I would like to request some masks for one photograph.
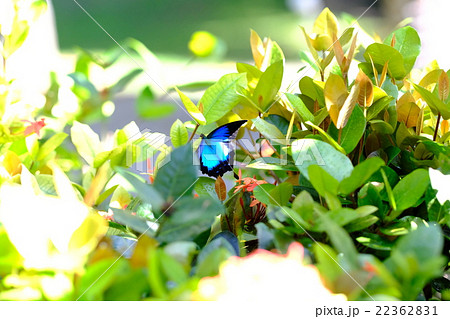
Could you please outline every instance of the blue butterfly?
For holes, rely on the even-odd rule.
[[[233,152],[231,142],[236,137],[238,130],[243,124],[247,122],[246,120],[242,120],[229,123],[219,127],[208,134],[207,136],[201,135],[202,139],[198,149],[201,172],[213,177],[221,176],[228,171],[232,171],[232,160]]]

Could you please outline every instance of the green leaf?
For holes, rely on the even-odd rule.
[[[163,272],[167,277],[171,281],[177,284],[182,284],[189,278],[185,270],[181,264],[173,257],[169,255],[162,251],[160,251],[160,256],[161,268]]]
[[[346,154],[346,152],[335,140],[326,132],[320,127],[308,121],[308,122],[304,123],[312,127],[318,131],[323,140],[324,140],[329,144],[331,145],[337,150],[343,154]]]
[[[421,224],[414,230],[399,239],[393,249],[390,257],[385,262],[386,267],[396,276],[400,283],[402,288],[402,299],[407,300],[412,300],[417,298],[417,296],[426,284],[432,279],[442,275],[442,268],[446,263],[446,258],[442,255],[442,251],[444,243],[441,227],[435,224]]]
[[[172,104],[161,104],[156,101],[154,96],[149,86],[146,86],[142,91],[138,97],[136,101],[136,111],[139,117],[146,119],[158,119],[166,117],[172,114],[176,111],[176,106]]]
[[[341,227],[324,214],[322,214],[320,218],[331,241],[334,247],[337,251],[343,255],[343,259],[347,262],[350,268],[358,268],[358,253],[351,238],[347,232]]]
[[[371,205],[378,207],[378,216],[382,219],[384,219],[386,213],[388,208],[386,203],[384,203],[381,197],[380,192],[383,188],[383,184],[367,183],[362,187],[358,193],[358,206]]]
[[[314,188],[321,196],[325,197],[329,194],[333,195],[337,195],[337,191],[339,183],[337,180],[321,167],[313,164],[308,167],[308,172],[309,180],[314,187]]]
[[[320,70],[318,65],[314,60],[314,58],[310,52],[302,51],[300,51],[299,54],[300,60],[305,62],[312,68],[317,72]],[[301,71],[297,71],[298,74]]]
[[[271,184],[263,184],[256,186],[253,191],[253,194],[257,200],[267,205],[272,204],[277,205],[272,198],[271,191],[275,189],[276,186]]]
[[[374,43],[369,45],[364,53],[364,57],[367,62],[370,63],[372,58],[374,64],[376,64],[382,68],[388,61],[388,72],[396,79],[403,79],[407,73],[404,66],[404,60],[400,52],[391,46],[379,43]]]
[[[303,32],[305,39],[306,42],[311,54],[313,57],[318,67],[319,65],[320,67],[320,62],[319,57],[317,52],[314,48],[312,44],[311,40],[306,31],[304,28],[305,27],[300,26],[300,27]]]
[[[259,79],[260,79],[263,72],[254,66],[249,64],[243,63],[237,63],[236,65],[238,73],[245,73],[247,77],[248,85],[249,87],[254,89],[258,83]]]
[[[230,257],[233,255],[224,247],[220,247],[215,250],[211,251],[202,261],[198,263],[196,270],[196,275],[200,277],[200,278],[210,276],[216,276],[219,272],[220,265]]]
[[[267,69],[261,76],[253,94],[253,100],[264,113],[270,107],[273,100],[275,99],[279,89],[280,89],[282,80],[283,72],[283,67],[284,61],[281,60],[270,65]]]
[[[412,69],[417,58],[420,53],[421,46],[421,42],[419,36],[417,32],[413,27],[409,26],[405,26],[405,27],[398,29],[395,31],[385,39],[384,44],[389,45],[391,44],[392,37],[395,35],[395,41],[394,48],[398,50],[403,57],[406,73],[409,73]]]
[[[158,241],[165,242],[169,242],[187,240],[192,240],[206,230],[210,229],[216,216],[223,212],[223,207],[220,202],[209,197],[203,197],[195,198],[185,197],[177,201],[171,208],[172,212],[169,216],[165,215],[161,227],[158,231],[157,237]]]
[[[28,35],[30,29],[29,22],[25,20],[20,19],[20,20],[16,18],[13,24],[13,28],[12,32],[8,35],[1,38],[4,38],[4,42],[2,46],[2,55],[7,58],[22,46]]]
[[[438,115],[436,114],[441,113],[442,117],[446,120],[450,119],[450,104],[448,105],[447,105],[439,99],[439,97],[426,89],[420,86],[413,83],[412,84],[414,88],[421,96],[425,101],[430,108],[433,113],[433,114]]]
[[[379,99],[372,104],[369,108],[367,112],[367,121],[370,121],[387,108],[391,101],[395,100],[395,98],[391,96],[386,96]]]
[[[231,256],[238,256],[239,254],[238,240],[236,236],[229,232],[225,231],[218,234],[202,249],[197,258],[196,274],[201,277],[206,276],[214,276],[218,274],[219,270],[220,263],[226,260]]]
[[[136,215],[132,215],[130,211],[126,211],[119,209],[114,208],[110,208],[114,214],[114,220],[118,223],[122,225],[126,226],[135,231],[141,234],[145,234],[148,236],[154,236],[155,233],[154,230],[156,222],[150,221],[145,218]]]
[[[235,73],[225,75],[216,83],[207,89],[197,105],[202,105],[203,110],[203,114],[206,120],[206,123],[211,123],[217,121],[230,111],[240,100],[241,98],[237,93],[237,87],[245,87],[247,82],[245,74]]]
[[[277,127],[283,134],[284,135],[286,135],[289,127],[290,122],[285,118],[284,117],[277,114],[271,114],[266,117],[265,116],[265,121]]]
[[[369,123],[373,131],[374,131],[381,134],[389,134],[387,135],[393,134],[394,130],[394,128],[388,123],[382,120],[371,120]]]
[[[377,208],[373,206],[362,206],[355,210],[350,208],[339,208],[333,209],[326,213],[327,217],[339,226],[344,226],[353,222],[357,220],[360,220],[368,216],[377,211]],[[314,226],[311,230],[316,231],[326,231],[326,224],[322,224],[322,220],[318,220]]]
[[[394,242],[386,238],[379,235],[366,232],[364,232],[361,236],[356,238],[356,241],[365,246],[373,249],[385,251],[390,251],[394,245]]]
[[[314,80],[308,76],[304,76],[299,82],[299,86],[301,93],[309,97],[314,101],[318,101],[318,102],[321,107],[325,106],[324,87],[325,84],[322,82]]]
[[[343,272],[342,268],[339,265],[336,261],[339,259],[335,251],[330,247],[321,243],[314,243],[313,248],[314,255],[318,261],[316,265],[320,273],[325,279],[329,283],[334,283]]]
[[[170,154],[170,161],[160,168],[159,168],[154,181],[154,186],[165,199],[169,201],[177,200],[181,196],[188,196],[192,193],[194,184],[197,179],[197,172],[193,164],[193,155],[192,144],[190,143],[175,149]]]
[[[292,194],[293,194],[293,185],[287,182],[283,182],[275,187],[274,189],[270,190],[271,199],[272,203],[274,203],[278,206],[284,206],[288,204]]]
[[[177,88],[175,86],[175,88],[178,93],[180,98],[189,114],[193,117],[196,122],[201,125],[205,125],[206,124],[206,120],[204,116],[200,111],[198,107],[183,93]]]
[[[124,90],[129,83],[138,75],[143,71],[140,67],[131,71],[120,79],[119,81],[110,87],[109,92],[112,96]]]
[[[270,60],[270,65],[271,65],[279,61],[283,61],[284,63],[285,58],[284,53],[283,53],[281,48],[276,41],[272,41],[271,53]]]
[[[41,161],[43,160],[52,152],[59,146],[61,145],[63,141],[67,138],[68,134],[64,133],[65,132],[61,132],[54,135],[49,139],[40,147],[38,152],[36,158],[37,161]]]
[[[22,259],[23,259],[9,239],[9,238],[4,228],[0,225],[0,245],[2,248],[2,252],[0,256],[0,274],[6,274],[10,273],[12,269],[17,269],[22,263]]]
[[[308,172],[308,167],[311,165],[316,164],[320,166],[329,174],[339,181],[341,181],[350,175],[353,169],[353,165],[347,156],[338,151],[326,142],[313,139],[301,139],[293,142],[291,149],[292,149],[292,156],[295,162],[295,164],[303,175],[310,180]]]
[[[271,124],[264,120],[258,117],[252,120],[257,130],[268,139],[275,140],[279,143],[285,144],[285,137],[284,135],[275,125]]]
[[[354,192],[358,188],[365,184],[367,181],[374,173],[378,171],[381,166],[385,165],[384,161],[380,158],[376,157],[372,157],[367,159],[355,167],[354,168],[350,176],[342,180],[340,184],[338,189],[340,194],[346,196]]]
[[[363,230],[366,229],[377,222],[380,219],[376,216],[371,215],[363,217],[351,222],[345,226],[346,232],[350,233]]]
[[[73,125],[70,132],[72,143],[76,146],[77,151],[84,160],[91,166],[93,165],[96,154],[101,150],[99,137],[88,125],[84,124],[74,121]]]
[[[358,144],[365,131],[366,127],[366,120],[363,112],[360,107],[354,107],[346,125],[342,129],[340,146],[345,150],[346,154],[350,154]],[[331,122],[328,132],[336,141],[338,141],[339,131],[335,126],[333,122]]]
[[[310,165],[308,168],[308,178],[315,189],[319,194],[326,199],[328,205],[331,209],[340,208],[340,202],[336,195],[339,183],[337,180],[321,167],[317,165]]]
[[[189,138],[187,130],[183,123],[183,122],[178,119],[173,123],[173,124],[170,130],[170,135],[172,143],[174,147],[178,147],[183,145],[187,143]]]
[[[195,192],[200,196],[204,195],[208,195],[212,197],[213,198],[217,199],[217,194],[215,190],[215,179],[207,177],[199,177],[194,187]]]
[[[117,277],[115,281],[112,284],[106,291],[104,295],[104,299],[110,301],[137,301],[141,300],[142,296],[148,294],[150,289],[149,284],[147,280],[146,273],[139,269],[134,269],[129,271],[125,274]],[[133,281],[133,286],[128,284]],[[128,289],[124,289],[125,286]]]
[[[80,278],[78,287],[79,287],[77,295],[79,296],[79,300],[92,301],[96,301],[103,300],[103,293],[113,284],[117,277],[129,271],[129,265],[125,259],[121,259],[115,260],[115,258],[101,260],[87,267],[86,272]]]
[[[88,78],[87,78],[85,74],[79,72],[75,72],[70,74],[67,76],[71,77],[75,84],[75,86],[80,87],[86,90],[88,94],[87,94],[86,98],[99,98],[99,93],[93,83],[92,84]]]
[[[300,116],[302,118],[303,122],[309,121],[314,123],[314,117],[312,113],[309,110],[304,103],[297,95],[289,93],[285,93],[286,96],[293,107],[297,112]]]
[[[158,210],[164,205],[164,200],[159,192],[155,188],[154,186],[146,183],[144,179],[140,177],[121,167],[116,167],[115,169],[119,174],[125,178],[136,192],[138,197],[143,201],[152,205],[153,210]]]
[[[131,164],[126,162],[127,158],[126,159],[125,153],[127,149],[126,146],[122,145],[122,146],[117,147],[110,151],[101,152],[96,155],[94,159],[93,167],[98,168],[102,165],[109,160],[111,161],[111,165],[114,166],[125,166]],[[135,162],[133,157],[133,163]]]
[[[41,191],[48,195],[54,196],[58,195],[54,184],[54,180],[52,175],[42,174],[40,174],[35,176],[37,182]]]
[[[390,216],[389,215],[389,220],[392,220],[400,214],[404,210],[415,205],[419,200],[425,192],[430,183],[428,172],[424,169],[416,169],[411,173],[402,178],[393,189],[393,195],[395,199],[396,207],[396,212],[392,212]]]
[[[247,168],[251,168],[269,170],[277,170],[296,171],[298,170],[296,166],[295,166],[293,162],[289,162],[286,160],[277,158],[269,157],[262,157],[256,159],[249,164],[248,163]]]
[[[405,216],[405,217],[398,219],[387,225],[379,228],[380,232],[388,236],[400,236],[408,234],[411,231],[415,229],[419,225],[426,223],[425,221],[417,217],[411,216]]]

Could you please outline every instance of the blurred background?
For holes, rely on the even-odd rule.
[[[223,0],[134,0],[130,1],[116,0],[69,0],[64,1],[50,1],[50,11],[39,22],[29,39],[30,45],[24,54],[32,54],[33,58],[22,57],[18,60],[27,60],[40,78],[48,78],[48,70],[57,70],[67,74],[74,71],[74,66],[82,48],[92,54],[102,56],[106,50],[119,47],[115,42],[122,43],[130,37],[141,41],[156,57],[152,65],[137,64],[132,58],[122,58],[115,69],[118,74],[142,66],[145,71],[136,78],[114,100],[115,110],[103,124],[95,129],[114,129],[134,120],[142,128],[167,133],[174,119],[189,120],[189,116],[178,108],[164,119],[141,118],[135,111],[136,98],[144,85],[150,85],[158,102],[173,103],[178,98],[176,93],[169,97],[166,93],[170,87],[198,81],[216,81],[224,74],[236,71],[234,62],[250,62],[252,58],[249,42],[250,29],[254,29],[262,37],[269,37],[280,45],[286,57],[285,79],[287,83],[295,79],[296,73],[302,65],[298,53],[306,47],[299,25],[311,30],[313,22],[323,8],[328,7],[340,19],[341,29],[348,26],[349,16],[357,18],[363,14],[358,23],[372,36],[377,35],[383,39],[400,23],[410,22],[419,32],[424,45],[417,66],[422,66],[437,58],[442,67],[449,67],[444,41],[449,24],[443,15],[448,11],[442,9],[449,6],[446,0],[330,0],[261,0],[255,1]],[[200,29],[211,33],[217,41],[215,52],[206,58],[195,57],[188,47],[192,34]],[[96,81],[105,82],[116,75],[98,73]],[[188,92],[194,101],[201,92]],[[27,71],[27,78],[35,83],[32,76]],[[42,34],[47,35],[43,46]],[[49,84],[41,80],[42,86]],[[35,63],[38,55],[40,64]],[[95,71],[91,77],[96,77]]]

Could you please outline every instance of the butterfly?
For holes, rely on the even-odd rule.
[[[215,177],[221,176],[228,171],[232,171],[232,161],[233,151],[231,141],[235,138],[240,127],[248,121],[244,120],[240,120],[223,125],[210,132],[207,136],[201,135],[202,139],[198,149],[199,160],[202,173]]]

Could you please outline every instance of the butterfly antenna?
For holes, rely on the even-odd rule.
[[[237,173],[233,171],[235,179],[239,180],[239,178],[238,174],[235,174]]]

